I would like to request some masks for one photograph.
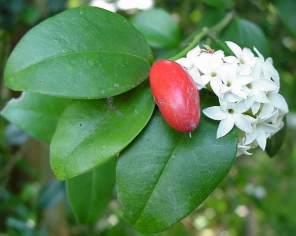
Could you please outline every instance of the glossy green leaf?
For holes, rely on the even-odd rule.
[[[294,0],[278,0],[274,2],[277,8],[278,12],[278,13],[281,19],[285,25],[294,36],[295,38],[296,36],[296,16],[295,12],[296,6],[296,1]]]
[[[147,127],[128,149],[126,149],[120,157],[117,166],[116,177],[118,196],[124,211],[126,219],[140,231],[148,233],[163,231],[180,220],[194,210],[216,187],[228,172],[235,158],[237,141],[236,135],[232,133],[225,137],[220,139],[216,139],[217,124],[212,122],[207,119],[202,119],[200,126],[192,135],[179,133],[169,128],[157,112]]]
[[[231,8],[234,4],[233,0],[202,0],[204,3],[212,7],[218,8],[222,9],[220,8]]]
[[[278,152],[282,146],[284,142],[285,136],[286,138],[287,126],[285,122],[285,126],[277,133],[273,136],[267,140],[266,152],[270,157],[274,157]]]
[[[150,118],[154,108],[154,103],[148,87],[141,86],[128,93],[106,100],[78,101],[74,103],[66,109],[59,122],[50,147],[52,168],[57,177],[61,179],[68,179],[74,177],[83,173],[106,161],[116,155],[132,141],[146,125]]]
[[[115,159],[111,159],[106,163],[95,168],[84,174],[78,176],[66,181],[66,185],[68,198],[73,211],[77,219],[81,223],[95,223],[98,218],[105,210],[112,196],[115,180]]]
[[[23,93],[21,97],[14,99],[10,100],[1,112],[1,115],[9,121],[25,131],[32,136],[36,138],[46,142],[50,142],[52,136],[56,128],[57,123],[60,116],[66,107],[70,104],[71,100],[62,98],[54,97],[38,94],[27,93]]]
[[[166,231],[156,234],[143,234],[134,230],[131,226],[122,221],[111,229],[107,229],[105,232],[103,232],[102,236],[193,236],[186,228],[183,224],[180,223],[171,228]]]
[[[270,48],[269,43],[266,37],[261,29],[254,23],[245,19],[243,19],[237,18],[228,26],[221,36],[221,39],[225,41],[232,41],[238,44],[242,47],[248,47],[252,49],[255,47],[264,55],[267,56],[270,54]]]
[[[202,17],[198,23],[197,28],[197,30],[201,31],[203,27],[211,27],[215,25],[224,18],[227,13],[228,12],[224,9],[218,8],[211,8],[204,12],[203,13]]]
[[[121,16],[99,8],[91,7],[82,7],[68,10],[64,12],[46,20],[35,27],[24,36],[13,51],[8,61],[5,72],[5,79],[8,87],[15,90],[21,90],[65,97],[82,98],[100,98],[107,97],[123,93],[135,87],[147,78],[150,65],[151,55],[151,51],[143,36]]]
[[[153,9],[141,12],[135,16],[132,20],[132,22],[137,29],[144,35],[148,43],[151,47],[158,48],[172,48],[178,46],[181,40],[180,35],[180,31],[177,22],[165,11],[161,9]]]

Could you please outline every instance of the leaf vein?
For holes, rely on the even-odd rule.
[[[149,195],[147,200],[146,201],[146,202],[139,212],[138,217],[137,215],[136,220],[134,224],[135,224],[136,226],[139,221],[141,216],[145,210],[149,202],[153,195],[154,190],[156,189],[158,184],[159,184],[161,177],[167,167],[169,162],[170,162],[171,158],[176,150],[177,150],[178,146],[181,141],[183,141],[184,136],[181,136],[177,142],[176,141],[176,145],[169,154],[168,157],[168,158],[165,163],[163,168],[161,169],[159,174],[154,184],[154,187]]]

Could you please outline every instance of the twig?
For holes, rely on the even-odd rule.
[[[204,27],[201,31],[201,32],[197,34],[189,45],[176,55],[170,58],[170,60],[176,60],[183,57],[191,50],[205,37],[210,34],[217,34],[223,30],[232,20],[234,17],[234,12],[230,12],[219,22],[217,24],[210,28]]]

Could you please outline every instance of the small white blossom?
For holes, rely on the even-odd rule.
[[[143,10],[147,10],[153,7],[154,5],[154,0],[118,0],[117,3],[117,7],[121,10],[131,10],[136,9]]]
[[[251,155],[251,150],[259,146],[264,151],[266,147],[267,139],[272,137],[276,133],[283,128],[284,124],[283,120],[288,111],[288,106],[283,96],[279,94],[280,86],[280,78],[278,73],[274,66],[271,58],[264,59],[263,55],[254,47],[254,52],[248,48],[241,48],[233,42],[225,42],[233,52],[234,56],[225,56],[223,51],[220,50],[215,52],[197,47],[190,51],[185,58],[177,60],[192,77],[199,89],[208,89],[214,92],[219,99],[219,106],[208,107],[203,110],[204,114],[211,119],[219,121],[217,133],[217,138],[223,137],[227,134],[235,127],[239,129],[241,133],[238,144],[238,150],[237,155]]]
[[[153,7],[154,5],[154,0],[116,0],[112,1],[104,0],[92,0],[90,3],[91,6],[94,6],[105,9],[112,12],[115,12],[119,10],[127,11],[132,10],[138,9],[139,10],[147,10]]]
[[[112,2],[109,2],[105,0],[92,0],[90,3],[91,6],[93,6],[101,8],[112,12],[116,12],[117,10],[116,4]]]
[[[216,120],[220,120],[220,121],[217,133],[217,138],[223,137],[224,136],[230,132],[234,126],[247,133],[253,132],[252,131],[252,122],[253,118],[243,113],[247,111],[245,106],[244,106],[240,104],[232,104],[228,103],[220,106],[215,106],[207,108],[203,110],[203,113],[210,118]]]
[[[228,41],[226,43],[229,48],[231,49],[235,56],[237,63],[239,63],[241,65],[240,72],[242,74],[247,74],[251,72],[252,70],[252,66],[255,64],[256,60],[256,59],[253,53],[249,48],[245,48],[241,49],[239,46],[232,42]]]

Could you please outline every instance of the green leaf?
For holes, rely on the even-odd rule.
[[[294,36],[295,38],[296,36],[296,16],[295,12],[296,6],[296,1],[294,0],[278,0],[274,2],[278,10],[279,15],[284,24]]]
[[[37,139],[39,139],[46,142],[50,142],[52,136],[56,128],[57,123],[60,116],[64,110],[71,102],[71,100],[62,98],[54,97],[38,94],[27,93],[23,93],[22,96],[16,99],[11,99],[4,108],[1,112],[1,115],[9,121],[25,131],[26,132]]]
[[[115,180],[115,159],[112,159],[104,164],[99,166],[84,174],[78,176],[66,181],[66,185],[68,198],[73,211],[77,219],[81,223],[95,223],[98,218],[105,210],[112,196]]]
[[[175,20],[165,11],[161,9],[153,9],[141,12],[135,16],[132,20],[132,22],[137,29],[144,35],[148,43],[151,47],[164,49],[165,48],[172,48],[178,46],[181,40],[180,35],[180,31],[178,26]]]
[[[183,224],[179,223],[180,224],[177,224],[170,228],[170,229],[159,234],[156,235],[159,236],[192,236]]]
[[[217,124],[212,122],[207,119],[202,119],[200,126],[192,135],[186,134],[178,133],[168,127],[157,112],[147,127],[128,149],[125,150],[119,159],[116,172],[116,177],[118,196],[124,211],[126,219],[132,224],[141,232],[152,233],[162,231],[166,229],[180,220],[201,204],[227,174],[235,158],[236,154],[237,139],[234,132],[221,139],[216,139]]]
[[[207,11],[204,11],[201,19],[198,23],[197,31],[198,30],[202,30],[202,28],[207,27],[211,27],[215,25],[224,18],[227,13],[228,12],[224,10],[226,9],[216,8],[209,8],[211,9],[207,9]]]
[[[5,72],[5,79],[8,87],[15,90],[21,90],[59,96],[77,98],[102,98],[116,95],[127,91],[135,87],[147,78],[150,65],[151,55],[151,51],[144,38],[140,33],[121,16],[99,8],[91,7],[83,7],[81,8],[71,9],[46,20],[35,27],[25,35],[16,47],[9,58]]]
[[[263,32],[257,25],[252,22],[245,19],[243,19],[237,18],[228,26],[221,36],[221,39],[225,41],[232,41],[236,43],[242,47],[248,47],[252,49],[253,49],[254,45],[263,55],[268,56],[270,53],[270,48],[269,43],[266,37]]]
[[[287,125],[285,121],[285,124],[283,128],[277,133],[267,140],[266,152],[270,157],[274,157],[278,152],[282,146],[283,145],[287,130]]]
[[[234,4],[233,0],[202,0],[203,2],[209,6],[217,8],[231,8]]]
[[[107,229],[104,233],[103,231],[102,236],[192,236],[183,224],[180,223],[176,225],[168,230],[158,234],[143,234],[136,231],[129,225],[122,221],[123,222],[119,222],[117,225],[110,229]]]
[[[145,126],[150,118],[154,108],[154,103],[148,87],[140,86],[129,93],[106,100],[77,101],[66,109],[59,122],[50,147],[51,157],[51,165],[54,172],[59,179],[68,179],[81,174],[89,170],[113,157],[128,145],[140,132]]]

